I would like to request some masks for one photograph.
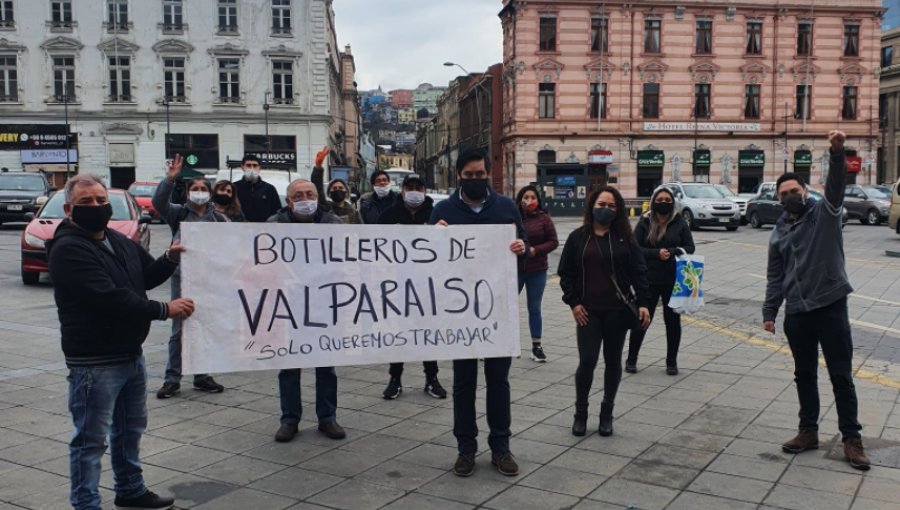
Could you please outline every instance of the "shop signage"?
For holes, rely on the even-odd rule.
[[[612,151],[602,150],[597,150],[595,151],[590,151],[588,154],[588,164],[609,164],[613,162],[613,155]]]
[[[249,151],[245,152],[258,158],[262,167],[272,164],[287,164],[296,165],[296,152],[278,151],[265,151],[261,152]]]
[[[693,164],[696,166],[707,166],[711,165],[711,150],[695,150],[693,154]]]
[[[55,163],[67,163],[67,153],[65,149],[59,149],[55,150],[49,149],[30,149],[21,151],[21,163],[26,164]],[[78,163],[78,153],[77,149],[70,149],[68,152],[68,163]]]
[[[858,173],[861,171],[862,163],[862,158],[858,156],[846,156],[847,168],[847,173]]]
[[[741,166],[765,166],[765,153],[762,151],[756,151],[748,150],[746,151],[739,151],[738,160],[738,164]]]
[[[0,150],[48,149],[66,149],[66,126],[62,124],[0,124]],[[77,134],[70,133],[70,144],[77,144]]]
[[[812,166],[812,155],[811,151],[805,150],[798,150],[794,152],[794,166]]]
[[[643,151],[638,151],[638,158],[637,163],[639,167],[663,167],[665,162],[664,152],[655,150],[645,150]]]
[[[643,131],[704,131],[727,132],[757,132],[761,131],[761,125],[758,123],[732,123],[710,122],[644,122],[643,127]]]

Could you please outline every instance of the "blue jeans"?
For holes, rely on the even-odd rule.
[[[542,333],[542,326],[541,305],[543,293],[547,282],[547,271],[535,271],[537,272],[519,273],[518,278],[518,285],[519,293],[525,287],[526,291],[530,333],[533,340],[540,340]]]
[[[279,371],[278,377],[279,381],[280,403],[282,415],[281,420],[281,425],[295,425],[299,423],[302,415],[300,378],[302,369],[286,369]],[[316,367],[316,415],[320,424],[336,420],[337,398],[337,377],[334,367]]]
[[[98,488],[101,474],[101,460],[107,446],[106,440],[109,435],[111,459],[115,483],[114,490],[117,495],[125,498],[138,497],[146,491],[139,456],[139,443],[147,424],[146,389],[146,374],[144,360],[142,356],[132,361],[104,367],[83,367],[71,368],[68,378],[69,384],[69,409],[73,420],[74,430],[70,445],[70,501],[75,510],[100,510],[101,499]]]
[[[165,382],[180,384],[182,376],[182,320],[179,318],[172,318],[172,331],[168,345],[168,361],[165,374]],[[181,283],[180,272],[176,271],[171,278],[171,299],[176,299],[181,297]],[[206,374],[194,374],[194,381],[196,382],[210,377]]]

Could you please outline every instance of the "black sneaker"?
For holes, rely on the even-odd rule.
[[[115,508],[119,510],[137,510],[160,509],[168,509],[173,507],[174,503],[174,498],[160,496],[149,490],[142,495],[135,498],[124,498],[117,496],[115,499]]]
[[[224,391],[224,386],[216,383],[212,377],[207,377],[207,378],[196,381],[193,384],[194,389],[210,393],[220,393]]]
[[[541,345],[533,345],[531,359],[537,362],[542,363],[546,362],[547,358],[543,350]]]
[[[447,392],[441,385],[438,380],[436,376],[428,379],[425,386],[424,391],[431,396],[438,399],[445,399],[447,396]]]
[[[165,382],[162,387],[158,390],[156,395],[158,399],[167,399],[180,392],[180,384],[178,383]]]
[[[519,468],[513,456],[510,452],[507,452],[499,454],[493,453],[492,456],[491,462],[496,468],[500,474],[507,476],[516,476],[519,472]]]
[[[460,453],[453,468],[454,475],[462,477],[469,477],[474,473],[475,465],[475,454],[473,453],[466,454]]]
[[[383,393],[383,398],[389,400],[399,397],[402,392],[402,387],[400,378],[391,377],[391,378],[387,387]]]

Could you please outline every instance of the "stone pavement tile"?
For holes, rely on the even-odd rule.
[[[680,466],[669,465],[639,460],[635,460],[616,474],[615,478],[625,479],[633,481],[677,489],[681,490],[687,487],[697,476],[700,472],[699,470]]]
[[[280,510],[288,508],[297,503],[296,500],[276,495],[245,488],[240,488],[228,494],[212,500],[206,503],[193,507],[195,510],[245,510],[251,508],[255,510]]]
[[[12,501],[25,495],[39,492],[68,483],[68,478],[66,477],[28,467],[11,471],[0,475],[0,501]]]
[[[376,460],[383,461],[397,456],[411,449],[421,445],[420,441],[411,440],[383,434],[375,433],[360,439],[348,442],[344,442],[339,446],[339,450],[350,451],[358,454],[367,456]]]
[[[661,438],[658,442],[664,444],[719,453],[733,440],[733,437],[715,435],[676,429]]]
[[[717,473],[706,472],[701,474],[689,485],[688,490],[690,491],[733,499],[747,502],[758,503],[763,501],[774,484],[770,482]]]
[[[11,471],[23,468],[23,465],[16,464],[9,462],[0,460],[0,476]],[[52,470],[42,468],[40,464],[34,467],[44,471],[50,471],[52,474],[57,472]],[[56,474],[62,474],[61,472]]]
[[[183,444],[172,440],[146,434],[141,437],[140,448],[140,453],[142,458],[176,448]],[[68,433],[67,438],[71,438],[71,433]]]
[[[486,469],[494,470],[489,464],[477,463],[474,475],[468,478],[458,477],[452,473],[448,473],[419,488],[417,492],[453,500],[459,502],[476,505],[480,505],[500,492],[509,488],[510,484],[497,481],[484,479],[483,474]]]
[[[338,418],[339,423],[346,428],[361,430],[367,432],[374,432],[395,424],[402,420],[399,418],[391,417],[364,411],[355,411],[340,415]]]
[[[242,486],[246,485],[261,478],[285,469],[284,465],[253,458],[236,455],[202,468],[202,475],[211,479]]]
[[[13,501],[16,506],[11,506],[7,508],[13,508],[19,510],[25,508],[33,510],[70,510],[72,507],[69,500],[70,494],[70,488],[69,484],[64,484],[59,486],[43,488],[42,490],[29,493]],[[115,495],[111,490],[101,487],[99,491],[103,504],[110,505],[106,508],[112,508],[112,502],[114,501]],[[8,507],[3,507],[0,503],[0,510]]]
[[[769,460],[758,458],[751,458],[727,454],[720,454],[706,469],[707,472],[711,472],[727,474],[741,477],[773,482],[777,481],[781,476],[788,464],[782,460]]]
[[[414,490],[447,472],[446,469],[437,469],[395,460],[388,460],[355,477],[354,480],[410,491]]]
[[[865,476],[857,494],[857,498],[864,498],[886,502],[890,502],[900,506],[900,481],[883,478],[879,478],[872,476]],[[884,468],[878,470],[881,471],[887,470]]]
[[[542,467],[529,475],[518,483],[519,485],[582,497],[586,496],[607,480],[605,476],[548,465]]]
[[[14,430],[0,427],[0,449],[3,449],[24,444],[42,439],[37,436]],[[0,415],[6,412],[8,410],[4,410]]]
[[[262,445],[272,442],[272,436],[254,433],[238,429],[232,429],[219,434],[208,437],[195,442],[194,445],[235,453],[242,453]],[[144,445],[142,441],[142,454]]]
[[[191,508],[236,491],[240,487],[190,474],[181,475],[158,483],[152,483],[149,488],[162,496],[170,496],[175,498],[176,508]]]
[[[724,509],[733,510],[755,510],[758,506],[754,503],[746,503],[704,494],[700,494],[689,492],[682,492],[667,508],[667,510],[720,510]]]
[[[249,488],[255,489],[296,499],[306,499],[316,494],[345,481],[345,478],[308,470],[291,467],[264,477],[248,485]]]
[[[276,443],[273,438],[270,443],[245,451],[243,455],[286,465],[296,465],[322,454],[333,449],[300,441],[296,439],[288,443]]]
[[[883,510],[900,510],[900,503],[870,499],[860,496],[858,496],[854,501],[851,510],[870,510],[874,509]]]
[[[60,421],[59,415],[42,411],[19,405],[13,407],[9,407],[3,410],[0,414],[0,427],[10,428],[15,425],[24,424],[37,423],[46,420]]]
[[[340,509],[351,510],[375,510],[405,495],[402,490],[350,480],[349,480],[324,491],[309,499],[310,502]]]
[[[625,508],[631,506],[644,510],[661,510],[665,507],[679,494],[678,490],[621,479],[613,478],[606,482],[588,496],[588,498],[620,505]]]
[[[779,484],[789,485],[811,489],[854,496],[862,480],[862,476],[858,473],[844,473],[794,465],[790,465],[779,481]]]
[[[664,427],[678,427],[681,423],[690,418],[691,414],[667,411],[662,411],[640,408],[636,408],[626,413],[623,417],[629,421]]]
[[[757,441],[746,439],[736,439],[725,449],[724,453],[745,457],[747,457],[784,462],[790,462],[794,457],[794,455],[784,453],[779,444]]]
[[[441,469],[448,470],[452,468],[458,456],[458,451],[456,447],[450,447],[441,445],[426,443],[407,452],[398,456],[395,460]]]
[[[165,468],[188,473],[193,472],[201,468],[222,460],[230,456],[228,453],[201,447],[190,445],[185,445],[158,454],[146,457],[142,457],[142,462]]]
[[[797,427],[785,428],[774,427],[759,423],[752,423],[745,428],[739,435],[740,438],[749,439],[758,441],[769,442],[782,443],[794,437],[797,433]]]
[[[527,487],[513,486],[484,504],[484,508],[502,510],[513,508],[520,510],[545,510],[549,508],[568,508],[577,503],[579,498],[567,495]]]
[[[197,417],[195,421],[223,426],[230,428],[236,428],[265,419],[269,419],[270,415],[266,413],[262,413],[234,407],[230,407],[205,415]]]
[[[439,425],[420,421],[416,418],[411,418],[402,421],[396,424],[380,430],[380,434],[425,442],[448,432],[452,430],[452,423]]]
[[[768,505],[791,510],[845,510],[849,508],[853,498],[852,496],[780,484],[778,483],[763,503]]]
[[[146,432],[153,432],[159,429],[185,421],[188,419],[176,414],[166,412],[166,408],[161,408],[160,410],[148,408],[148,426]]]
[[[617,423],[614,436],[602,437],[593,432],[583,441],[576,445],[575,448],[614,455],[628,457],[637,457],[656,443],[648,440],[638,439],[623,436],[622,426]]]
[[[159,428],[147,434],[166,439],[175,440],[182,443],[188,444],[208,438],[223,433],[231,428],[227,427],[190,419],[165,427]]]
[[[757,414],[755,411],[742,409],[718,406],[709,406],[696,413],[686,421],[680,425],[680,428],[697,432],[722,435],[727,436],[736,436],[747,424]]]
[[[565,452],[551,461],[549,465],[557,467],[609,477],[614,475],[631,462],[630,458],[601,453],[575,448]]]
[[[417,415],[416,414],[415,421],[420,422],[429,423],[442,426],[451,425],[452,427],[453,419],[453,408],[437,407]],[[479,410],[484,408],[476,405],[476,411],[477,415],[483,414]]]
[[[653,446],[638,457],[638,460],[645,461],[651,463],[659,463],[693,468],[702,470],[716,457],[715,453],[702,450],[683,448],[676,446],[661,444]]]
[[[322,472],[338,476],[351,477],[363,472],[379,464],[381,461],[365,455],[335,449],[324,453],[299,465],[303,469]]]
[[[762,398],[731,395],[727,395],[724,393],[719,395],[708,403],[712,405],[719,406],[726,406],[757,411],[761,411],[770,405],[770,400]]]
[[[618,436],[624,438],[638,440],[655,442],[673,431],[672,427],[641,422],[631,420],[630,415],[620,419],[615,419],[614,424],[615,433],[613,437]]]
[[[637,507],[626,507],[618,504],[614,504],[590,499],[584,499],[569,510],[622,510],[626,508],[637,510]]]
[[[704,407],[703,403],[669,398],[658,396],[649,399],[643,402],[639,407],[662,411],[672,411],[682,413],[693,413]]]
[[[580,443],[586,437],[577,437],[572,435],[570,426],[566,427],[542,424],[537,424],[516,435],[516,438],[521,438],[563,446],[573,446]]]
[[[404,419],[407,419],[432,409],[432,406],[418,404],[406,401],[396,400],[388,400],[380,399],[379,403],[365,408],[367,412],[370,412],[385,416]]]
[[[5,460],[17,464],[25,466],[33,466],[54,458],[59,457],[61,453],[66,453],[68,449],[67,445],[46,439],[15,446],[0,450],[0,460]]]
[[[514,422],[519,421],[533,422],[534,423],[542,421],[557,413],[557,410],[553,409],[517,404],[511,404],[511,414]]]
[[[385,507],[381,510],[419,510],[428,509],[451,510],[468,510],[477,508],[475,506],[427,495],[415,493],[410,493]]]
[[[211,414],[225,408],[219,405],[182,398],[176,396],[172,399],[172,404],[166,407],[166,412],[178,415],[186,419],[194,419],[198,417]],[[221,394],[213,394],[216,398],[225,399],[223,402],[227,403],[227,393]],[[182,386],[182,392],[189,388],[183,383]],[[149,396],[148,400],[153,398]]]
[[[572,406],[572,395],[558,395],[546,392],[539,392],[537,393],[532,393],[515,401],[515,404],[533,406],[557,410],[562,410]]]
[[[546,464],[567,450],[567,447],[552,444],[548,443],[515,437],[512,441],[515,447],[515,455],[517,459],[533,463]]]

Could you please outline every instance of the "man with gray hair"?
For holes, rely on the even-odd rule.
[[[75,429],[70,443],[70,501],[75,510],[100,510],[102,501],[98,489],[107,435],[110,441],[116,507],[122,509],[153,509],[172,508],[173,498],[159,496],[146,488],[140,464],[139,443],[147,424],[145,364],[141,347],[149,332],[151,321],[190,317],[194,309],[193,301],[184,297],[167,303],[149,300],[145,292],[163,283],[174,271],[184,248],[175,242],[158,260],[122,234],[106,227],[113,213],[106,188],[98,175],[82,174],[69,179],[65,187],[65,219],[59,225],[52,240],[47,242],[48,259],[60,324],[62,348],[69,371],[69,408]]]
[[[341,219],[337,215],[319,208],[317,187],[310,181],[305,179],[297,179],[288,184],[286,196],[287,206],[271,217],[267,222],[288,223],[318,223],[341,224]],[[276,442],[290,442],[297,433],[302,412],[300,385],[301,369],[285,369],[278,372],[281,413],[281,424],[275,435]],[[319,431],[332,439],[342,439],[346,437],[345,430],[336,422],[337,396],[337,377],[334,367],[316,367],[316,411]]]

